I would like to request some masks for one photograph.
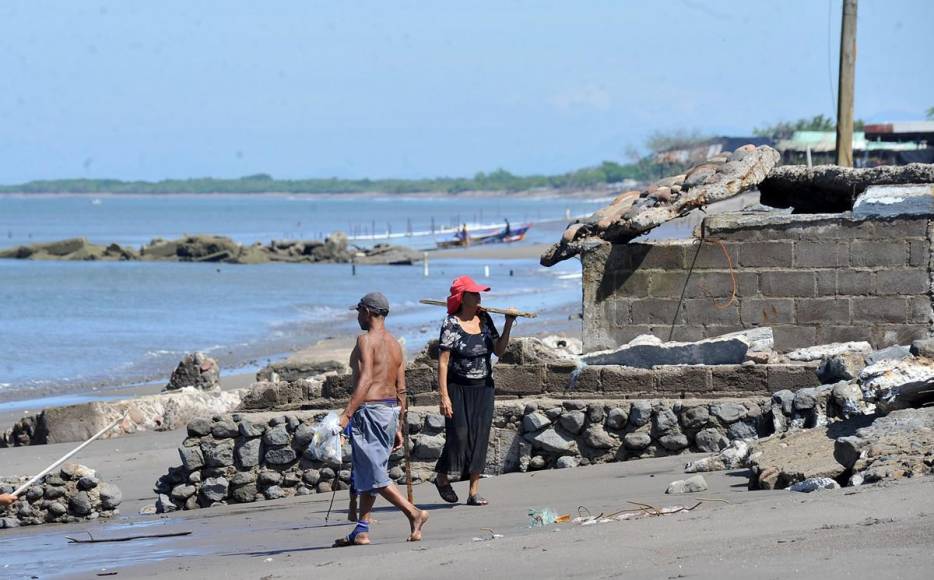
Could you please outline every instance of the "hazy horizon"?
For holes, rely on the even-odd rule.
[[[21,1],[0,4],[0,64],[7,89],[0,91],[0,184],[16,184],[38,179],[99,178],[152,181],[203,177],[234,178],[263,172],[279,179],[461,177],[503,168],[515,174],[556,174],[608,160],[621,162],[653,132],[685,129],[724,135],[749,135],[754,127],[821,114],[833,117],[839,37],[840,0],[771,3],[679,1],[648,3],[483,2],[470,7],[412,2],[281,2],[270,8],[243,2],[183,2],[168,0],[161,3]],[[855,117],[871,122],[918,119],[934,104],[934,80],[928,59],[934,52],[934,4],[921,0],[863,1],[859,6]]]

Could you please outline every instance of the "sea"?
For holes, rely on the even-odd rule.
[[[572,259],[552,268],[542,268],[536,259],[467,259],[431,257],[428,266],[370,266],[290,264],[235,265],[210,263],[139,262],[75,262],[0,260],[0,412],[43,398],[59,404],[97,397],[116,387],[165,381],[184,353],[200,350],[217,359],[224,373],[252,371],[322,339],[354,336],[359,331],[351,307],[366,291],[384,291],[393,306],[389,324],[413,353],[436,335],[444,310],[417,303],[422,298],[444,299],[452,279],[465,273],[494,288],[484,300],[489,304],[542,312],[536,321],[520,321],[515,332],[538,333],[570,328],[582,302],[580,262]],[[77,237],[93,242],[138,247],[155,238],[173,239],[186,234],[219,234],[246,243],[288,239],[320,239],[337,230],[348,233],[353,243],[364,246],[380,243],[400,244],[428,251],[463,224],[473,229],[531,225],[524,246],[556,241],[570,218],[590,214],[608,200],[549,196],[498,196],[492,197],[373,195],[342,196],[257,194],[245,195],[0,195],[0,248]]]

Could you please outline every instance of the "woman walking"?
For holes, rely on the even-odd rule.
[[[501,336],[497,330],[489,314],[480,308],[480,292],[487,292],[491,288],[479,284],[467,276],[461,276],[453,281],[447,301],[448,314],[442,326],[440,336],[439,374],[440,412],[446,417],[446,443],[435,468],[436,476],[435,484],[442,498],[451,504],[460,501],[450,483],[468,478],[470,482],[467,504],[481,506],[489,503],[479,495],[479,480],[485,465],[494,407],[494,390],[491,355],[501,356],[508,344],[511,329],[516,317],[507,315]]]

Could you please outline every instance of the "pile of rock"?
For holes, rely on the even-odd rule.
[[[220,367],[216,360],[207,356],[201,352],[196,352],[184,356],[182,360],[172,374],[168,383],[164,389],[166,391],[174,391],[187,387],[191,387],[202,390],[209,390],[220,388]]]
[[[349,245],[346,235],[337,231],[323,241],[317,240],[300,241],[296,240],[273,241],[265,245],[258,242],[251,245],[242,245],[227,237],[211,235],[191,235],[174,240],[154,239],[138,251],[115,244],[103,245],[93,244],[82,238],[22,246],[0,251],[0,258],[46,260],[134,260],[157,261],[214,262],[249,264],[275,262],[328,263],[393,264],[411,264],[421,260],[420,253],[405,247],[386,244],[378,244],[370,249]]]
[[[11,528],[23,525],[36,525],[46,523],[69,523],[117,515],[122,498],[121,492],[117,486],[103,481],[93,469],[74,463],[67,463],[60,469],[46,476],[39,482],[29,487],[15,504],[7,507],[0,507],[0,528]],[[0,480],[0,493],[10,493],[25,481],[13,479]]]

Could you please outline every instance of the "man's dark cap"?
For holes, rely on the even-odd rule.
[[[371,292],[362,297],[357,305],[351,307],[352,310],[358,310],[361,308],[365,308],[372,312],[377,313],[388,314],[390,308],[388,299],[381,292]]]

